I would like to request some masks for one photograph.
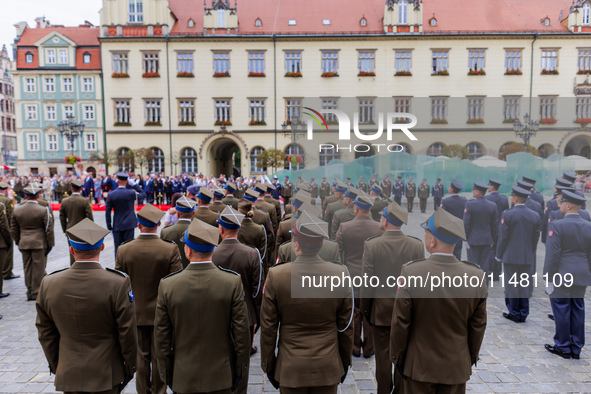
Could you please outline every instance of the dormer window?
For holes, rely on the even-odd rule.
[[[195,26],[195,22],[191,19],[189,19],[188,23],[188,27],[191,28],[193,28]]]
[[[292,19],[288,21],[288,25],[291,26],[295,26],[296,24],[296,20],[294,19]]]
[[[90,64],[91,60],[91,54],[88,52],[87,52],[83,54],[83,63],[86,64]]]
[[[33,54],[32,52],[27,52],[25,56],[25,62],[28,64],[32,64],[34,59]]]
[[[404,25],[408,23],[408,4],[406,0],[400,0],[399,3],[399,24]]]
[[[591,5],[588,3],[583,5],[583,24],[591,24]]]
[[[217,27],[220,28],[224,28],[225,26],[225,10],[221,7],[217,9]]]
[[[360,21],[360,26],[365,27],[367,26],[367,19],[364,17],[362,17]]]
[[[429,21],[430,26],[434,27],[437,26],[437,21],[435,17],[432,17]]]
[[[550,26],[550,20],[547,16],[546,18],[542,19],[542,21],[541,21],[544,26]]]
[[[330,19],[323,19],[323,25],[327,26],[331,24]]]
[[[128,0],[128,19],[129,23],[143,23],[143,0]]]
[[[262,20],[259,18],[258,17],[255,21],[255,27],[262,27]]]

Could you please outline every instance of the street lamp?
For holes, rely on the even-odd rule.
[[[306,126],[297,118],[292,118],[289,125],[284,121],[282,125],[283,137],[291,139],[291,150],[292,154],[295,154],[296,140],[305,135],[307,131]],[[289,164],[291,171],[291,161]]]
[[[527,148],[531,137],[536,135],[539,128],[539,122],[531,119],[529,114],[526,113],[524,117],[524,121],[523,125],[518,118],[513,125],[514,131],[517,137],[523,139],[524,143],[524,152],[527,152]]]
[[[76,140],[80,137],[81,138],[85,128],[85,125],[82,123],[74,123],[75,117],[69,114],[66,121],[63,121],[58,124],[58,130],[62,136],[66,137],[70,143],[71,153],[72,157],[74,154],[74,144]],[[75,169],[72,171],[75,173]]]

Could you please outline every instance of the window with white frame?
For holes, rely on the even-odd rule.
[[[301,72],[302,68],[302,51],[294,51],[292,52],[285,52],[285,64],[287,73],[297,73]]]
[[[161,123],[161,100],[157,99],[146,99],[145,102],[145,117],[146,123]]]
[[[56,50],[54,49],[47,49],[46,54],[47,55],[46,62],[48,64],[56,64]]]
[[[395,50],[395,73],[411,73],[411,57],[412,51],[408,50]]]
[[[338,51],[322,51],[321,55],[322,57],[322,73],[331,73],[338,74]]]
[[[184,99],[179,101],[179,121],[186,123],[195,122],[195,105],[193,99]]]
[[[128,0],[128,23],[143,23],[143,0]]]
[[[557,69],[558,55],[558,51],[555,49],[542,49],[542,61],[541,65],[542,71],[556,71]]]
[[[430,156],[439,156],[442,154],[442,150],[444,147],[444,145],[440,143],[435,143],[431,145],[430,145],[427,151],[427,155]]]
[[[265,74],[265,52],[248,52],[249,60],[249,73],[254,74]]]
[[[83,56],[83,63],[86,64],[90,64],[91,60],[91,54],[89,53],[84,53]]]
[[[579,119],[591,119],[591,97],[577,97],[576,100],[576,118]]]
[[[67,49],[59,49],[59,64],[65,65],[63,64],[68,64],[68,53]]]
[[[95,106],[93,105],[84,105],[84,120],[90,121],[95,120]]]
[[[289,98],[285,100],[286,104],[286,114],[285,118],[288,123],[299,121],[301,120],[301,110],[302,106],[301,103],[301,99],[297,98]]]
[[[197,172],[197,155],[195,150],[191,148],[184,148],[181,153],[181,171],[185,173],[193,173]]]
[[[32,64],[34,59],[33,53],[29,52],[27,52],[25,58],[25,62],[28,64]]]
[[[507,49],[505,52],[505,65],[506,73],[516,72],[521,71],[521,63],[522,49]]]
[[[515,96],[508,96],[503,98],[503,111],[504,121],[509,123],[513,123],[520,118],[520,105],[521,97]]]
[[[68,136],[65,136],[64,138],[64,142],[65,150],[68,151],[76,150],[76,143],[71,140]]]
[[[431,100],[432,112],[432,120],[437,121],[447,121],[447,107],[448,99],[445,97],[432,97]]]
[[[250,124],[265,124],[265,99],[250,99]]]
[[[446,50],[432,50],[432,74],[436,74],[441,73],[448,72],[448,58],[449,52]]]
[[[540,119],[556,119],[556,97],[540,96]]]
[[[473,160],[478,158],[482,156],[483,155],[482,151],[482,147],[477,143],[469,143],[466,147],[468,151],[470,156],[470,160]]]
[[[408,23],[408,4],[406,0],[400,0],[398,4],[399,16],[399,24],[403,25]]]
[[[591,23],[591,5],[587,3],[583,5],[583,24],[587,24],[587,25]]]
[[[113,60],[113,73],[116,74],[127,74],[128,72],[128,54],[124,52],[125,53],[114,53],[112,54]]]
[[[335,160],[339,160],[341,156],[339,152],[335,149],[336,144],[324,144],[320,151],[319,156],[319,166],[327,166],[330,161]]]
[[[92,92],[93,90],[93,78],[91,77],[87,77],[83,78],[83,91],[86,92]]]
[[[338,108],[338,99],[336,98],[323,98],[322,101],[322,109],[325,110],[337,110]],[[330,113],[324,114],[324,117],[327,122],[327,123],[331,123],[335,124],[339,121],[338,120],[335,114]]]
[[[52,77],[48,77],[50,78],[45,78],[45,92],[55,92],[55,79]]]
[[[579,48],[578,51],[578,68],[579,72],[590,72],[591,70],[591,48]]]
[[[143,52],[143,72],[146,74],[155,74],[159,73],[159,54],[156,52]]]
[[[96,143],[96,134],[92,133],[85,133],[85,150],[88,151],[95,151],[97,150]]]
[[[229,73],[230,62],[229,58],[230,54],[226,51],[222,52],[213,52],[214,64],[214,74],[222,74]]]
[[[177,63],[178,73],[187,74],[193,74],[194,70],[194,62],[193,64],[194,54],[191,52],[177,52]]]
[[[216,15],[217,17],[217,27],[220,28],[224,28],[225,26],[225,10],[222,8],[218,8],[217,11]]]
[[[411,98],[409,97],[396,97],[394,100],[394,111],[398,113],[410,113],[411,111]]]
[[[63,92],[73,92],[73,81],[72,77],[63,77],[62,80],[62,88]]]
[[[152,148],[153,155],[152,159],[148,161],[148,171],[157,173],[161,173],[164,172],[165,167],[164,166],[164,154],[162,150],[158,148]]]
[[[118,123],[126,123],[126,124],[131,122],[130,117],[130,100],[115,100],[115,122]]]
[[[27,105],[26,107],[27,121],[36,121],[37,119],[37,106],[35,105]]]
[[[66,118],[70,117],[74,117],[74,107],[71,105],[65,105],[63,106],[64,118],[68,119]]]
[[[484,117],[484,97],[468,97],[468,121],[483,121]]]
[[[34,152],[39,151],[39,138],[38,134],[27,134],[27,139],[28,151],[30,151]]]
[[[485,63],[485,49],[469,49],[469,71],[476,72],[483,71]]]
[[[359,124],[374,124],[374,99],[368,98],[360,98],[359,101]]]
[[[266,172],[266,167],[260,167],[259,164],[260,162],[258,156],[264,152],[264,148],[260,147],[256,147],[251,150],[250,157],[250,172],[253,173],[259,173]]]
[[[56,107],[53,105],[48,105],[45,107],[46,111],[46,120],[49,121],[55,121],[56,119]]]
[[[230,99],[215,99],[215,116],[216,122],[231,122],[231,103]]]
[[[358,63],[359,73],[375,73],[375,51],[358,51]]]
[[[36,90],[36,86],[35,79],[33,78],[26,78],[25,81],[25,88],[26,92],[35,92]]]
[[[48,134],[47,137],[47,141],[48,151],[57,151],[58,149],[58,138],[56,134]]]

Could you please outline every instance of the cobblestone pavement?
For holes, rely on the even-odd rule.
[[[543,284],[539,279],[538,288],[530,302],[530,315],[525,324],[517,324],[504,319],[500,314],[505,311],[504,300],[498,282],[494,282],[488,305],[488,324],[479,362],[467,387],[470,392],[591,392],[591,352],[584,347],[580,360],[565,360],[551,354],[544,349],[544,343],[552,343],[554,323],[546,317],[551,311],[548,299],[543,293]],[[7,298],[0,300],[0,312],[4,317],[0,322],[0,393],[11,393],[55,392],[53,377],[49,373],[47,364],[37,338],[37,332],[34,324],[36,315],[34,303],[26,301],[21,255],[16,249],[14,273],[22,276],[18,279],[4,282],[4,291],[12,294]],[[368,358],[353,358],[353,366],[339,392],[343,394],[376,392],[374,357]],[[50,254],[47,271],[51,272],[69,266],[69,259],[66,240],[58,223],[56,227],[56,246]],[[252,356],[248,393],[276,392],[264,376],[260,367],[260,354]],[[409,225],[403,230],[422,239],[423,231],[419,226],[432,212],[430,208],[424,215],[417,210],[409,216]],[[110,267],[114,267],[113,242],[112,237],[108,236],[105,243],[106,247],[101,256],[101,264]],[[542,243],[538,248],[538,272],[542,269],[544,252]],[[585,321],[587,338],[591,338],[591,320],[588,312]],[[95,212],[97,223],[104,226],[105,221],[103,212]],[[127,387],[126,393],[135,393],[135,382]]]

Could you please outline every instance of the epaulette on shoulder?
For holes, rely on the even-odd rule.
[[[284,242],[278,247],[280,247],[289,243],[291,243],[291,240],[289,240]]]
[[[175,225],[173,224],[169,224],[169,225],[162,228],[162,230],[169,228]]]
[[[406,235],[410,238],[412,238],[419,241],[419,242],[424,243],[422,242],[424,241],[419,238],[414,236],[408,235]]]
[[[127,240],[121,243],[119,246],[120,247],[129,243],[132,241],[136,240],[134,239],[129,239],[131,240]]]
[[[121,271],[111,268],[107,267],[106,270],[120,275],[124,277],[125,277],[129,276],[125,273]]]
[[[379,234],[381,235],[377,235],[367,238],[365,242],[367,242],[373,239],[381,237],[383,235]]]
[[[291,263],[291,261],[280,261],[282,262],[277,262],[277,263],[270,267],[269,266],[269,270],[274,268],[278,266],[285,265],[283,264]]]
[[[181,270],[176,271],[167,275],[163,278],[161,279],[165,279],[167,278],[175,275],[183,271],[185,269],[181,269]]]
[[[426,260],[425,258],[421,259],[413,260],[409,262],[408,262],[405,264],[403,265],[408,265],[418,262]]]
[[[164,239],[160,239],[163,241],[168,242],[166,243],[171,243],[172,245],[176,245],[176,243],[172,240]]]
[[[472,262],[461,260],[460,261],[466,264],[471,265],[481,270],[483,269],[477,264]]]
[[[241,275],[236,272],[232,270],[224,268],[220,266],[218,266],[219,269],[226,272],[231,273],[235,275],[239,276]]]
[[[48,276],[64,271],[70,268],[68,267],[61,269],[55,271],[48,274]]]

